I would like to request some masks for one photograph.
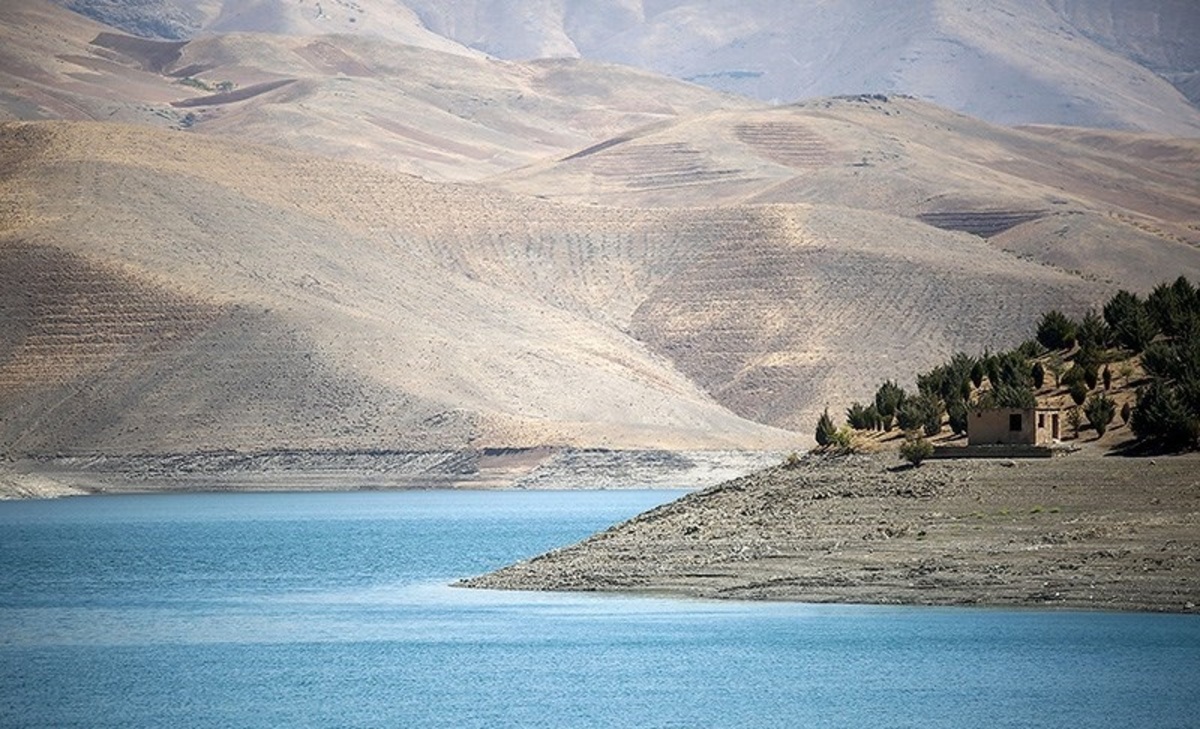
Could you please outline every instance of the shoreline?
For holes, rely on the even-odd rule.
[[[899,466],[893,454],[839,457],[808,456],[796,468],[776,467],[690,494],[570,546],[456,584],[463,587],[557,591],[614,592],[724,600],[751,600],[870,605],[1018,608],[1197,613],[1200,598],[1200,454],[1133,460],[1086,450],[1066,457],[1039,461],[939,461],[912,470]]]
[[[0,500],[117,494],[233,492],[331,492],[446,489],[475,490],[701,489],[779,461],[782,455],[772,451],[713,451],[618,450],[540,447],[433,451],[343,451],[269,450],[250,453],[219,451],[187,454],[103,455],[34,458],[0,461]]]

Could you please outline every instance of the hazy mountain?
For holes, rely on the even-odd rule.
[[[1001,124],[1043,123],[1132,129],[1191,136],[1200,135],[1196,74],[1200,66],[1200,4],[1183,0],[1123,3],[1112,0],[988,0],[881,3],[870,0],[800,0],[466,0],[450,3],[434,0],[200,2],[196,0],[69,0],[65,5],[135,33],[178,38],[213,32],[245,31],[294,34],[355,33],[464,54],[469,47],[501,58],[581,57],[631,65],[767,101],[784,102],[839,94],[906,93]]]
[[[998,123],[1047,123],[1140,129],[1176,134],[1200,135],[1200,114],[1168,81],[1187,87],[1198,67],[1195,38],[1200,31],[1200,4],[1171,0],[1131,4],[1097,0],[1047,4],[1036,0],[883,3],[863,0],[781,2],[777,0],[692,0],[584,2],[580,0],[442,3],[435,0],[407,0],[430,29],[470,46],[510,59],[546,55],[576,55],[625,63],[761,99],[783,102],[822,96],[868,92],[907,93]]]
[[[752,105],[696,86],[631,69],[570,60],[517,64],[402,44],[371,35],[289,36],[238,33],[206,36],[194,41],[150,41],[130,37],[39,0],[0,6],[0,118],[122,121],[224,135],[342,158],[363,160],[435,179],[476,179],[588,146],[627,129],[693,112]]]

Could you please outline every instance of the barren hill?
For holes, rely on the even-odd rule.
[[[517,265],[496,249],[512,230],[512,245],[551,245],[559,227],[554,208],[269,149],[211,142],[191,135],[109,125],[37,125],[3,127],[4,423],[4,445],[14,451],[142,452],[270,445],[336,447],[464,447],[469,444],[763,445],[779,435],[735,417],[618,328],[589,315],[586,301],[553,304],[505,274],[508,268],[552,282],[573,272]],[[620,303],[598,291],[617,317]],[[481,240],[470,234],[486,229],[494,236]],[[582,299],[587,288],[564,286]],[[627,231],[614,244],[631,244]]]
[[[304,36],[338,34],[377,38],[458,54],[485,53],[504,59],[581,58],[625,64],[774,103],[843,94],[906,93],[1001,124],[1040,123],[1119,128],[1200,137],[1200,112],[1196,107],[1200,5],[1183,0],[1125,3],[1108,0],[989,0],[883,3],[870,1],[686,0],[372,0],[301,3],[278,1],[144,0],[135,4],[104,0],[58,0],[62,4],[137,35],[181,40],[213,33],[248,32]]]
[[[494,181],[516,191],[580,203],[678,207],[712,204],[817,203],[917,220],[935,227],[971,233],[996,248],[1095,281],[1146,290],[1163,279],[1165,272],[1197,271],[1200,261],[1200,141],[1105,131],[1046,127],[1012,129],[991,125],[914,99],[871,95],[820,100],[786,107],[699,115],[630,132],[557,160],[547,161],[499,177]]]
[[[374,35],[286,35],[244,32],[209,35],[190,41],[162,41],[132,37],[41,0],[0,4],[0,120],[60,119],[129,122],[234,138],[379,165],[435,179],[472,180],[573,151],[634,127],[719,108],[750,108],[752,103],[634,69],[570,60],[510,63],[437,47],[424,47]]]
[[[371,32],[312,36],[270,2],[242,5],[268,33],[227,33],[173,41],[133,38],[41,0],[0,5],[0,113],[13,121],[0,125],[0,446],[4,453],[154,454],[227,449],[447,449],[555,445],[639,448],[774,448],[801,445],[823,406],[837,412],[884,377],[904,379],[960,350],[1007,347],[1025,337],[1037,315],[1053,306],[1076,314],[1105,300],[1117,286],[1144,289],[1171,275],[1200,276],[1200,149],[1196,142],[1153,135],[1053,127],[1001,128],[908,97],[858,96],[771,107],[635,70],[574,60],[504,63],[466,50],[413,47]]]
[[[815,1],[643,0],[472,1],[406,0],[427,27],[460,43],[506,58],[573,55],[624,63],[760,99],[781,102],[843,94],[905,93],[999,123],[1045,123],[1121,128],[1200,136],[1200,112],[1183,95],[1192,92],[1197,65],[1195,37],[1200,30],[1200,5],[1180,0],[1126,3],[1103,0],[1065,0],[1049,3],[1027,0],[881,3],[868,0]]]
[[[825,402],[840,403],[880,376],[907,373],[952,351],[1019,337],[1035,313],[1053,304],[1078,310],[1107,291],[1076,276],[991,250],[982,239],[892,217],[828,206],[794,205],[643,210],[558,204],[392,174],[373,168],[169,132],[112,124],[9,124],[2,128],[4,347],[4,445],[11,452],[147,452],[271,445],[349,447],[575,444],[648,447],[779,446],[795,438],[756,423],[802,428]]]

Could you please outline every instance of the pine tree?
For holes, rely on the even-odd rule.
[[[1077,334],[1077,326],[1071,319],[1058,310],[1050,310],[1044,314],[1037,328],[1037,341],[1048,349],[1054,350],[1069,349],[1075,345]]]
[[[1097,430],[1098,438],[1103,436],[1116,414],[1116,408],[1114,402],[1105,395],[1101,394],[1090,399],[1084,409],[1084,413],[1088,421]]]
[[[970,381],[977,390],[981,386],[985,373],[984,363],[981,360],[977,360],[970,371]]]
[[[836,430],[828,411],[827,407],[819,419],[816,429],[815,438],[819,446],[826,447],[833,441],[836,434]]]
[[[1086,383],[1081,380],[1075,380],[1070,384],[1069,392],[1072,400],[1077,406],[1082,405],[1087,397],[1090,388],[1087,387]]]

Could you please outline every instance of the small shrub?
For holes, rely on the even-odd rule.
[[[1092,390],[1096,388],[1098,383],[1098,377],[1094,370],[1089,369],[1085,369],[1084,374],[1084,384],[1087,386],[1088,390]]]
[[[854,445],[853,432],[851,428],[845,426],[836,430],[832,435],[830,443],[830,448],[841,454],[849,454],[857,451]]]
[[[1085,376],[1083,368],[1076,364],[1067,369],[1060,379],[1060,384],[1069,388],[1074,384],[1078,382],[1084,382]]]
[[[927,437],[936,437],[941,431],[942,425],[940,412],[932,412],[927,414],[926,418],[922,425],[923,431]]]
[[[869,430],[878,431],[883,430],[883,420],[873,404],[867,407],[865,415],[869,428]]]
[[[1102,379],[1105,391],[1111,390],[1113,375],[1108,365],[1105,366],[1102,372]]]
[[[1123,424],[1128,425],[1131,416],[1132,408],[1129,402],[1126,402],[1122,407],[1120,413]]]
[[[909,438],[900,446],[899,453],[900,457],[914,466],[920,466],[922,462],[932,456],[934,451],[933,445],[923,437],[918,436],[914,438]]]
[[[1044,367],[1041,362],[1035,362],[1031,371],[1031,375],[1034,385],[1037,389],[1041,389],[1045,383],[1045,376],[1046,372]]]
[[[795,451],[793,451],[787,455],[782,465],[786,469],[794,469],[800,467],[802,464],[802,457]]]

